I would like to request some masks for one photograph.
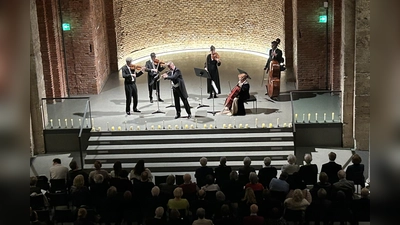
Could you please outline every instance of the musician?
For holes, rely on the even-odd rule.
[[[156,63],[155,64],[156,54],[151,52],[150,56],[150,60],[147,61],[145,66],[146,68],[145,72],[148,72],[148,86],[150,103],[153,103],[153,90],[156,90],[157,97],[159,102],[164,102],[160,97],[160,82],[158,79],[158,73],[166,68]]]
[[[214,99],[215,98],[217,98],[217,94],[220,94],[221,92],[219,74],[218,67],[219,65],[220,67],[221,63],[219,56],[216,52],[214,47],[213,44],[210,48],[211,53],[207,55],[206,61],[206,65],[205,70],[207,70],[208,71],[211,78],[212,79],[207,79],[207,93],[211,94],[209,95],[208,99],[212,98],[214,93]],[[218,90],[218,93],[215,93],[215,91],[213,87],[212,86],[212,82],[213,80]]]
[[[136,70],[135,69],[131,69],[130,66],[132,62],[132,58],[128,57],[127,59],[126,57],[126,65],[122,67],[122,75],[125,80],[124,83],[126,99],[126,110],[125,110],[127,115],[130,115],[130,107],[132,98],[133,96],[133,112],[141,112],[137,109],[138,99],[137,89],[136,82],[136,78],[141,76],[143,73],[144,67],[140,72],[136,72]]]
[[[283,54],[282,50],[278,49],[278,45],[280,44],[280,40],[278,37],[276,40],[271,42],[271,48],[269,51],[269,57],[264,68],[265,69],[267,73],[269,70],[270,62],[273,60],[277,60],[280,64],[284,62]]]
[[[192,117],[191,114],[190,106],[187,100],[188,96],[183,78],[180,69],[175,66],[173,62],[169,62],[168,61],[167,66],[170,71],[167,73],[162,74],[161,76],[165,79],[171,80],[174,98],[174,103],[176,111],[176,114],[175,119],[176,119],[180,118],[181,114],[180,101],[180,98],[184,104],[185,109],[188,115],[187,118],[189,119]]]
[[[231,113],[233,115],[246,115],[245,109],[244,107],[244,103],[250,96],[249,92],[250,88],[250,86],[247,80],[248,79],[252,79],[246,73],[242,73],[238,75],[238,81],[237,86],[241,88],[238,94],[234,99],[232,104],[230,108],[225,105],[225,108],[222,113],[227,114]]]

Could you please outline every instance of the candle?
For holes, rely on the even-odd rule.
[[[226,124],[223,124],[223,128],[226,128],[227,127]]]
[[[132,131],[133,130],[133,126],[130,126],[130,130]],[[140,129],[138,125],[138,129],[139,128],[138,130]]]
[[[303,114],[303,124],[305,121],[305,114]]]
[[[53,128],[53,121],[54,120],[50,119],[50,127]]]
[[[101,127],[98,127],[98,132],[102,131],[101,130]]]
[[[162,124],[163,129],[165,129],[165,121],[163,119]]]
[[[186,123],[185,125],[185,129],[188,129],[189,127]]]
[[[182,123],[182,119],[180,122],[180,126],[182,130],[183,128]]]
[[[81,121],[83,120],[79,119],[78,122],[79,120],[79,127],[81,127]]]
[[[192,123],[190,126],[190,129],[194,129],[194,125]]]
[[[229,123],[228,128],[232,128],[232,124],[230,124]]]
[[[243,125],[241,124],[239,124],[239,128],[243,128]]]
[[[91,123],[92,128],[94,125],[94,118],[92,118],[91,121],[92,125]]]
[[[249,125],[247,124],[246,123],[245,128],[249,128]]]
[[[255,126],[257,129],[258,125],[258,118],[256,118],[255,121]]]
[[[295,114],[295,122],[297,122],[298,114]]]
[[[125,130],[127,130],[127,122],[125,120],[124,125]]]
[[[287,126],[291,128],[292,127],[292,123],[288,123],[290,124]]]
[[[277,127],[279,127],[279,118],[277,118]]]
[[[308,113],[308,122],[310,122],[310,119],[311,115],[312,114]]]
[[[271,123],[269,123],[269,128],[273,128],[273,124]]]
[[[58,125],[60,129],[61,127],[61,123],[59,118],[58,120]]]
[[[168,129],[170,130],[172,128],[171,125],[168,125]]]
[[[214,128],[217,128],[216,124],[216,120],[214,120]]]
[[[158,125],[158,129],[160,130],[161,129],[161,125]]]
[[[326,113],[324,113],[324,122],[326,122]]]
[[[140,126],[137,126],[137,130],[140,130]],[[132,129],[133,129],[133,128],[132,127]]]
[[[204,128],[206,129],[207,128],[207,124],[204,124]]]
[[[334,121],[334,112],[332,112],[332,121]]]
[[[234,117],[234,128],[236,128],[236,119]]]
[[[179,126],[177,125],[175,125],[175,129],[179,129]]]
[[[262,123],[262,128],[265,128],[266,126],[266,124],[264,123]]]
[[[151,125],[151,130],[154,130],[154,125]]]
[[[211,130],[213,127],[213,125],[211,123],[209,127]]]
[[[195,119],[195,126],[197,129],[197,119]]]
[[[109,122],[107,122],[107,129],[109,132]]]
[[[113,132],[115,130],[114,126],[112,126],[111,129]]]
[[[118,128],[118,132],[119,131],[123,130],[121,128],[121,126],[118,126],[117,130]]]
[[[315,119],[317,123],[318,121],[318,113],[315,113]]]
[[[65,126],[67,129],[67,119],[65,119]]]
[[[73,119],[71,119],[71,126],[73,129]]]
[[[287,127],[287,124],[285,123],[284,122],[283,127]]]

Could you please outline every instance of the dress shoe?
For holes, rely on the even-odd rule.
[[[130,115],[130,112],[126,112],[127,115]]]
[[[214,98],[218,98],[218,96],[216,95],[214,95]]]
[[[140,113],[141,111],[137,109],[135,109],[132,111]]]
[[[150,99],[150,103],[153,103],[153,99]]]
[[[177,119],[180,118],[180,114],[178,114],[173,118]]]
[[[187,119],[191,119],[192,117],[192,115],[190,114],[188,114]]]
[[[206,99],[212,99],[214,97],[211,95]]]
[[[160,102],[164,102],[164,99],[163,101],[160,97],[158,100]]]

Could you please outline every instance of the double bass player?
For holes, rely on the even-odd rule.
[[[275,98],[279,96],[280,86],[280,77],[281,65],[283,64],[284,60],[282,50],[278,49],[278,46],[280,42],[279,38],[275,39],[277,40],[271,42],[271,48],[269,51],[269,57],[264,68],[264,69],[268,75],[268,81],[266,87],[267,87],[267,91],[265,95],[269,95],[272,99],[277,99]]]

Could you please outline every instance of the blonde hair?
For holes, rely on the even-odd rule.
[[[293,193],[293,200],[296,202],[301,202],[303,199],[304,198],[303,193],[300,189],[295,189]]]
[[[178,187],[174,189],[173,194],[175,198],[181,198],[183,194],[183,192],[182,188]]]
[[[83,175],[78,175],[74,178],[73,182],[73,186],[77,187],[78,188],[83,187],[84,185],[84,179]]]
[[[257,203],[254,191],[252,188],[248,187],[249,188],[246,188],[244,196],[242,200],[242,201],[246,201],[247,204],[252,203]]]

